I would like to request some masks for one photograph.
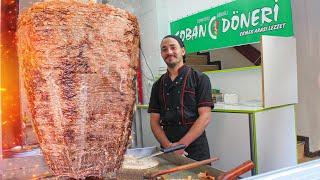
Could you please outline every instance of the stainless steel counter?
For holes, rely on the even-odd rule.
[[[256,176],[250,177],[251,178],[246,178],[246,180],[293,180],[291,179],[299,180],[320,180],[320,159],[300,164],[299,165],[287,168],[280,169]]]

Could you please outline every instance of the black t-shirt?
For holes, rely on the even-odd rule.
[[[184,65],[179,70],[179,74],[176,79],[172,81],[169,76],[168,72],[161,76],[161,78],[154,83],[152,89],[149,105],[148,112],[151,113],[160,113],[160,121],[161,125],[166,126],[191,125],[199,117],[198,110],[199,107],[203,107],[205,106],[213,108],[213,105],[211,93],[211,84],[209,79],[207,75]]]

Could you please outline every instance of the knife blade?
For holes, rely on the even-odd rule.
[[[154,157],[162,154],[167,153],[173,152],[181,149],[185,149],[186,147],[187,146],[183,144],[179,144],[168,148],[161,148],[160,151],[157,152],[147,156],[143,156],[136,159],[140,160],[142,159]]]

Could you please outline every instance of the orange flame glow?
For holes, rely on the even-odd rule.
[[[1,74],[0,78],[1,84],[0,88],[1,110],[2,142],[2,146],[4,149],[8,149],[18,145],[22,145],[22,122],[20,116],[20,109],[19,86],[19,72],[18,59],[17,55],[15,34],[17,26],[17,22],[19,1],[17,0],[1,0],[1,60],[0,64]]]

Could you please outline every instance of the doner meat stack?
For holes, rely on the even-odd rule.
[[[28,100],[28,106],[31,112],[35,131],[47,164],[55,175],[82,179],[90,176],[101,177],[112,177],[120,167],[125,153],[131,131],[133,108],[135,101],[135,87],[134,83],[139,57],[139,30],[137,19],[126,11],[107,5],[92,3],[83,3],[71,0],[54,0],[35,4],[21,14],[19,18],[17,35],[18,41],[18,51],[21,75]]]

